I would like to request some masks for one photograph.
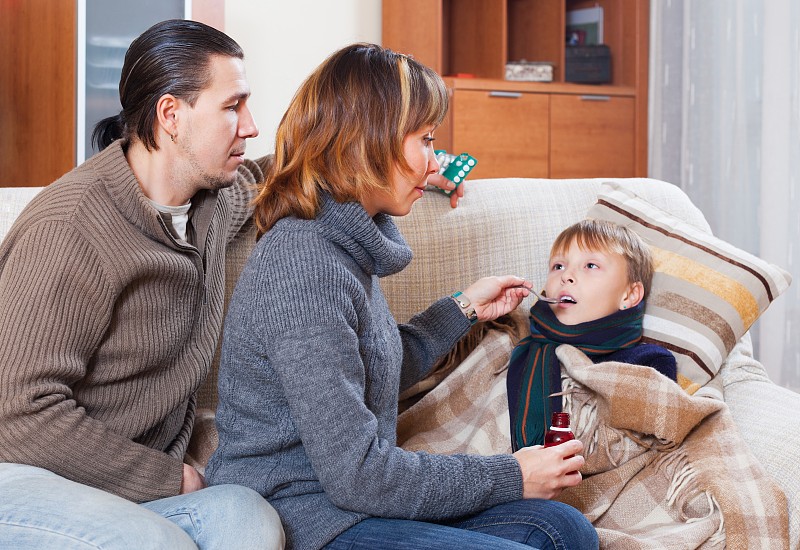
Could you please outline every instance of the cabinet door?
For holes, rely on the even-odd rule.
[[[76,39],[75,23],[76,19],[75,2],[27,2],[3,0],[0,4],[0,186],[40,186],[47,185],[74,166],[75,75]]]
[[[613,97],[607,96],[554,94],[551,99],[551,139],[550,178],[620,177],[635,177],[634,151],[635,121],[635,100],[630,97]]]
[[[548,161],[549,133],[549,94],[463,90],[455,90],[453,95],[452,116],[453,141],[452,154],[467,152],[479,161],[471,178],[518,177],[547,177],[549,168]]]

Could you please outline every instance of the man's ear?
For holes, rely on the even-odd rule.
[[[630,284],[627,292],[623,295],[623,299],[620,305],[620,309],[628,309],[637,306],[644,298],[644,290],[642,282],[638,281],[637,282]]]
[[[171,94],[165,94],[159,98],[156,107],[157,127],[174,141],[178,133],[178,114],[180,107],[179,100]]]

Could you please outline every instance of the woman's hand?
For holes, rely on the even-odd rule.
[[[512,455],[520,462],[523,480],[523,498],[538,498],[551,499],[557,497],[564,488],[578,485],[582,479],[579,469],[584,465],[585,459],[579,454],[583,449],[583,443],[578,440],[572,440],[556,446],[547,448],[538,445],[523,448]]]
[[[480,279],[471,285],[462,292],[470,301],[477,315],[479,321],[487,321],[495,319],[514,310],[529,293],[532,287],[532,283],[526,281],[522,278],[514,276],[494,276]]]
[[[455,183],[449,180],[440,174],[436,173],[428,176],[427,183],[446,191],[451,191],[456,190],[449,196],[452,209],[456,207],[460,198],[464,196],[464,186],[460,185],[456,187]]]

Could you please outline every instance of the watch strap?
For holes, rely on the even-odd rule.
[[[452,294],[451,297],[459,306],[464,314],[471,324],[475,324],[478,320],[477,314],[474,307],[472,306],[469,298],[461,292],[459,291]]]

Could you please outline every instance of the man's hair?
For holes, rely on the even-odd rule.
[[[274,163],[256,200],[254,218],[261,235],[268,230],[280,219],[290,215],[311,220],[318,212],[321,191],[329,192],[337,202],[360,201],[371,193],[390,189],[394,167],[406,172],[411,170],[403,154],[403,140],[409,134],[429,125],[436,127],[441,123],[448,109],[448,93],[443,81],[434,71],[407,56],[373,44],[358,43],[344,47],[327,58],[305,81],[297,91],[281,121],[276,134]]]
[[[92,136],[93,141],[101,151],[116,139],[123,138],[140,140],[148,150],[158,150],[154,128],[158,100],[165,94],[171,94],[193,106],[202,91],[211,84],[210,60],[212,56],[218,55],[243,59],[243,52],[240,46],[226,34],[200,22],[175,19],[163,21],[152,26],[133,41],[126,52],[120,78],[119,95],[122,110],[120,114],[103,119],[95,126]]]
[[[584,250],[595,250],[619,254],[626,262],[628,283],[641,282],[644,289],[644,297],[648,296],[650,291],[654,269],[652,254],[649,247],[635,232],[624,226],[609,221],[586,219],[572,225],[560,233],[555,240],[551,248],[550,257],[566,253],[569,247],[574,243]]]

